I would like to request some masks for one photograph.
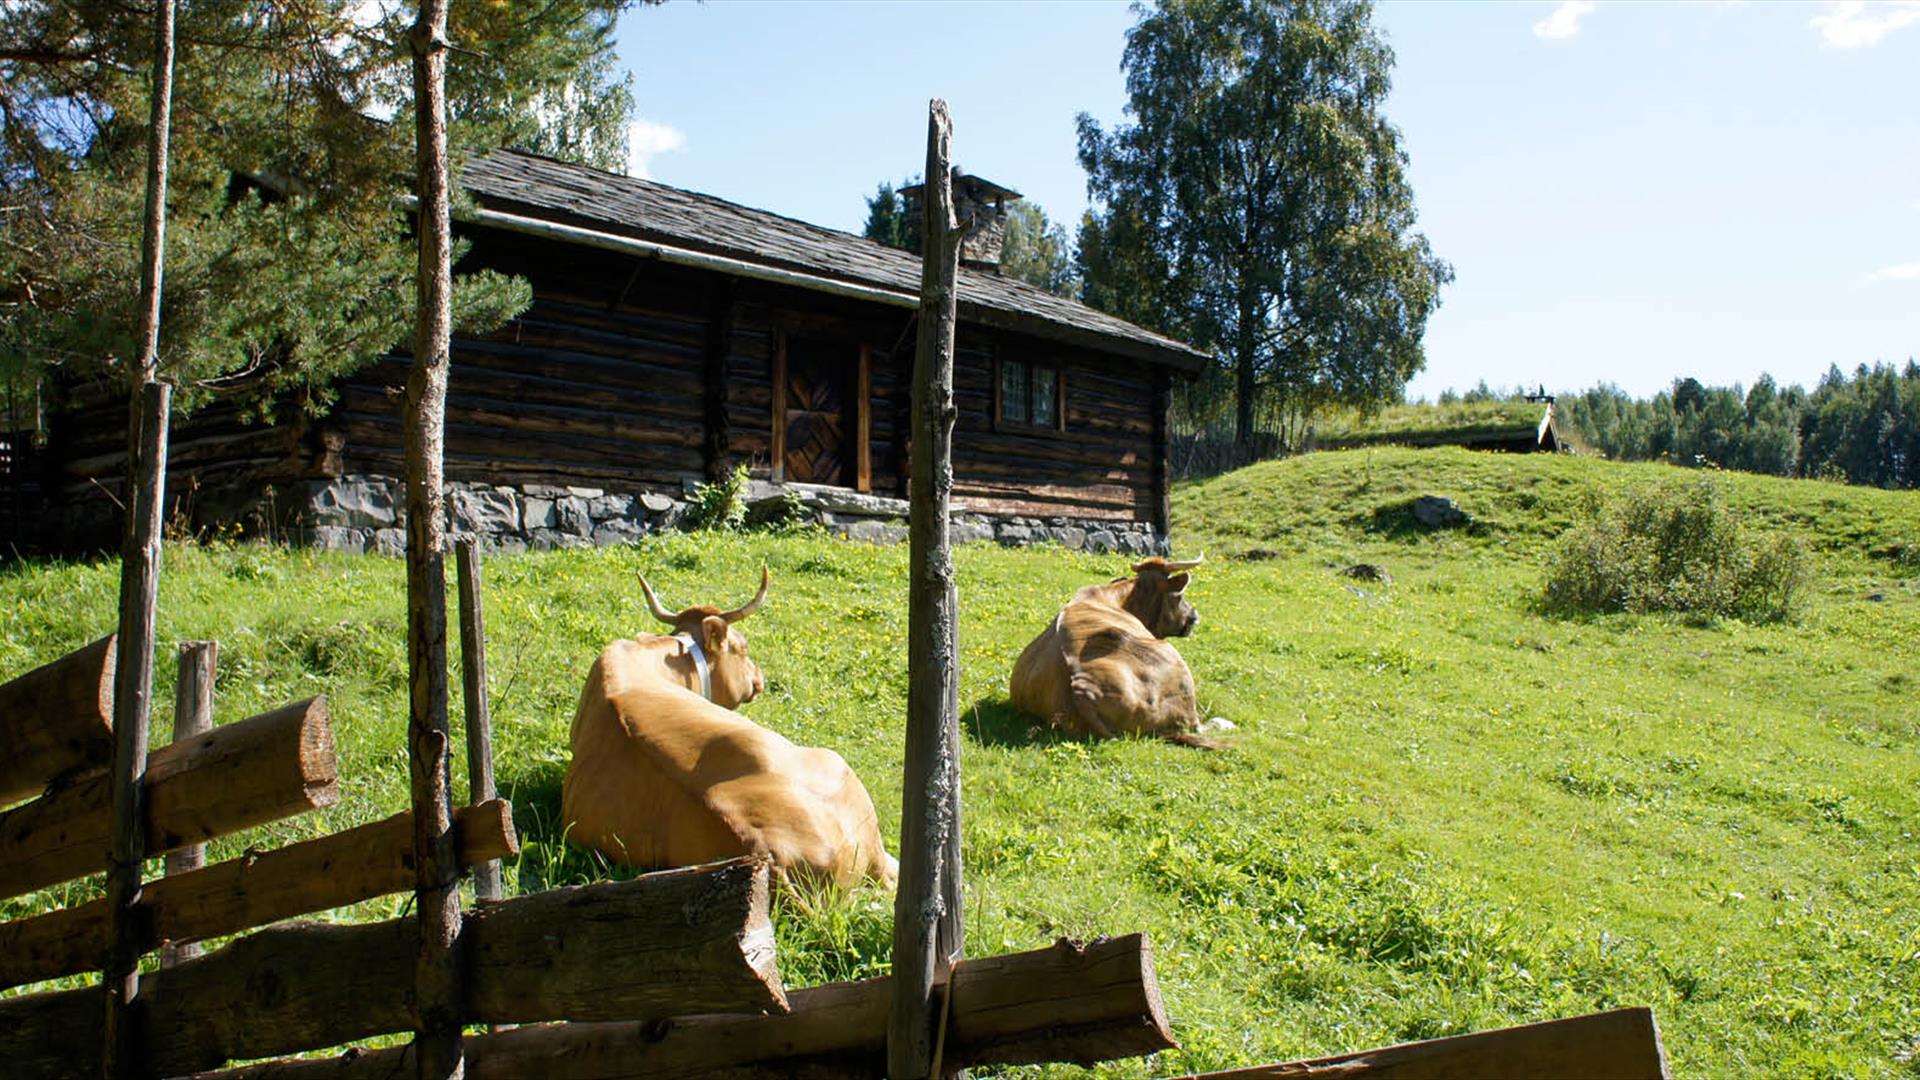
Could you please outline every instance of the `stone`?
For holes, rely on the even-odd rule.
[[[994,539],[994,531],[990,526],[964,521],[952,521],[949,526],[949,543],[955,545],[978,541],[989,541]]]
[[[909,504],[906,500],[835,488],[797,488],[804,503],[837,513],[866,517],[884,517],[904,519],[909,515]]]
[[[1358,580],[1372,581],[1384,584],[1391,584],[1393,580],[1391,575],[1385,567],[1378,564],[1368,563],[1357,563],[1347,567],[1340,571],[1344,576]]]
[[[362,477],[345,477],[320,486],[309,497],[314,524],[362,528],[379,528],[396,524],[400,520],[392,485],[383,479]]]
[[[1086,549],[1097,554],[1103,554],[1110,553],[1116,550],[1118,542],[1117,537],[1111,532],[1105,529],[1089,532],[1086,543]]]
[[[372,533],[369,551],[379,555],[393,557],[404,557],[406,553],[407,541],[405,530],[396,528],[377,529]]]
[[[637,503],[633,497],[628,495],[605,495],[589,500],[588,509],[590,516],[597,522],[612,519],[630,519],[634,516]]]
[[[677,503],[669,496],[653,492],[643,492],[639,497],[640,504],[650,514],[664,514],[671,510]]]
[[[1446,528],[1467,524],[1471,518],[1450,498],[1425,494],[1413,502],[1412,509],[1413,515],[1420,524],[1428,528]]]
[[[886,524],[882,522],[870,520],[863,520],[848,526],[847,534],[850,539],[871,543],[898,543],[907,539],[908,529],[904,526]]]
[[[365,533],[357,529],[340,526],[314,526],[309,531],[311,546],[324,551],[362,553],[365,549]]]
[[[452,531],[469,532],[482,535],[504,532],[518,532],[521,527],[521,512],[516,496],[490,489],[468,489],[456,488],[448,492],[446,498],[447,515]]]
[[[632,522],[622,519],[614,519],[598,525],[592,530],[591,541],[596,546],[629,545],[638,543],[644,535],[644,529]]]
[[[584,538],[590,535],[593,525],[586,498],[577,496],[568,496],[557,501],[554,505],[556,521],[555,528],[560,532]]]
[[[1215,716],[1199,724],[1199,732],[1206,735],[1223,734],[1237,730],[1237,725],[1233,722],[1224,717]]]
[[[579,498],[589,500],[604,496],[604,490],[600,488],[567,486],[566,490],[569,495]]]
[[[537,551],[583,548],[590,547],[588,537],[561,532],[553,529],[540,529],[532,533],[529,539],[529,544],[532,550]]]
[[[507,554],[523,553],[529,550],[528,542],[518,536],[510,535],[498,536],[486,537],[483,542],[483,549],[490,553]]]
[[[553,500],[529,496],[522,501],[522,526],[525,531],[530,532],[536,529],[551,528],[555,525],[556,519]]]
[[[1054,530],[1054,537],[1065,549],[1077,551],[1084,550],[1086,546],[1088,534],[1087,530],[1078,526],[1066,525]]]
[[[1018,546],[1030,543],[1032,539],[1032,531],[1024,525],[1005,523],[996,528],[996,538],[1001,545],[1008,546]]]
[[[570,493],[566,488],[552,485],[536,484],[526,484],[521,487],[521,492],[526,496],[544,499],[550,501],[565,497]]]

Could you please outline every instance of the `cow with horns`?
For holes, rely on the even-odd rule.
[[[1079,589],[1051,625],[1032,641],[1017,660],[1009,683],[1013,707],[1078,737],[1109,737],[1130,734],[1158,737],[1186,745],[1213,748],[1218,745],[1201,735],[1193,677],[1186,663],[1166,638],[1191,634],[1200,617],[1185,597],[1191,570],[1203,560],[1173,561],[1154,556],[1133,566],[1134,576]]]
[[[736,625],[764,604],[771,579],[764,568],[759,591],[747,605],[730,611],[699,605],[674,613],[663,607],[642,575],[641,587],[653,617],[673,628],[669,635],[644,634],[607,645],[589,672],[570,731],[572,757],[563,785],[562,816],[569,838],[623,864],[650,869],[691,865],[748,854],[770,855],[779,873],[849,886],[871,878],[892,885],[898,865],[885,851],[871,797],[843,759],[831,750],[801,747],[732,711],[764,691],[764,679]]]

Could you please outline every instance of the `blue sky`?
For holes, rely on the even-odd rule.
[[[1920,3],[1573,3],[1382,3],[1375,15],[1399,57],[1388,115],[1404,133],[1424,231],[1459,275],[1428,328],[1428,367],[1409,387],[1415,397],[1478,382],[1574,389],[1607,380],[1644,395],[1688,373],[1711,383],[1750,382],[1761,372],[1809,385],[1829,366],[1920,357]],[[1074,117],[1084,110],[1109,125],[1123,120],[1126,97],[1118,62],[1133,17],[1124,3],[823,3],[715,1],[640,9],[623,20],[620,55],[636,76],[635,170],[660,180],[828,226],[858,230],[873,187],[920,171],[928,98],[945,97],[954,111],[956,160],[966,169],[1022,191],[1057,220],[1076,221],[1087,200],[1075,152]]]

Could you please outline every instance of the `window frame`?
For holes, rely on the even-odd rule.
[[[996,355],[993,373],[993,418],[995,430],[1015,433],[1060,435],[1066,432],[1066,366],[1057,362]],[[1013,419],[1006,416],[1006,369],[1012,363],[1025,369],[1023,382],[1027,419]],[[1049,370],[1054,376],[1053,398],[1054,416],[1052,422],[1037,422],[1032,419],[1035,396],[1035,370]]]

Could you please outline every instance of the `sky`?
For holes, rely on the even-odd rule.
[[[1829,367],[1920,358],[1920,3],[1380,3],[1374,17],[1396,54],[1395,87],[1385,113],[1401,129],[1424,233],[1457,274],[1427,328],[1427,367],[1407,388],[1414,398],[1479,383],[1575,390],[1606,381],[1643,396],[1686,374],[1711,384],[1750,383],[1761,373],[1810,386]],[[858,231],[876,185],[919,174],[924,158],[927,100],[941,96],[953,110],[955,160],[964,169],[1020,191],[1069,228],[1086,206],[1085,177],[1076,160],[1076,115],[1085,112],[1109,128],[1126,120],[1121,53],[1134,16],[1123,2],[828,3],[713,0],[640,9],[623,18],[619,54],[633,74],[638,110],[630,172],[826,226]]]

